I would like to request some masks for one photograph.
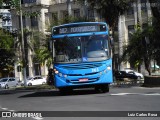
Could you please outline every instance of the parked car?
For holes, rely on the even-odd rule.
[[[27,78],[27,82],[26,80],[28,86],[37,85],[41,85],[46,84],[46,78],[44,78],[40,76],[33,76],[35,77],[31,77]]]
[[[0,88],[4,88],[7,89],[11,87],[16,87],[18,84],[18,82],[16,78],[12,77],[8,77],[4,78],[1,78],[0,81]]]
[[[138,79],[137,75],[128,73],[125,71],[116,71],[115,70],[114,75],[117,81],[118,80],[123,80],[124,78],[137,79]]]
[[[125,69],[127,70],[123,70],[130,74],[135,74],[138,78],[136,79],[144,79],[144,78],[143,74],[137,72],[131,69]]]

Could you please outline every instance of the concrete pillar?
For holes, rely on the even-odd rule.
[[[147,12],[148,22],[151,23],[152,19],[151,21],[152,16],[151,7],[149,1],[150,0],[147,0],[147,4],[146,2],[147,6]]]
[[[137,4],[138,10],[137,9],[138,13],[138,21],[141,26],[142,26],[142,19],[141,6],[141,0],[137,0]]]
[[[34,76],[33,71],[34,68],[33,65],[32,52],[29,48],[28,53],[28,63],[29,71],[29,75],[30,77]]]
[[[137,4],[135,1],[133,4],[134,11],[134,15],[135,25],[137,24],[138,19],[138,15]]]
[[[119,18],[118,25],[119,39],[118,46],[119,44],[119,57],[120,59],[123,54],[123,44],[125,40],[125,16],[123,15],[122,14]],[[123,70],[124,68],[124,64],[123,63],[119,63],[119,70]]]
[[[71,16],[72,14],[72,13],[71,0],[67,0],[67,7],[68,15]]]

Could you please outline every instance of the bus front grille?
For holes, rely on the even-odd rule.
[[[64,66],[61,68],[71,70],[76,70],[79,69],[77,70],[82,69],[89,69],[99,67],[103,65],[100,63],[95,63],[93,64],[77,64],[68,66]]]

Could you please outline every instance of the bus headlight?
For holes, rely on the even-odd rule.
[[[59,76],[62,77],[62,73],[59,73]]]
[[[107,66],[107,67],[104,71],[104,73],[107,73],[107,71],[111,70],[111,66]]]
[[[101,75],[102,75],[102,72],[98,73]]]
[[[64,75],[65,79],[67,76],[68,75]]]
[[[111,66],[107,66],[107,70],[111,70]]]
[[[55,69],[55,74],[58,74],[60,72],[56,70]]]

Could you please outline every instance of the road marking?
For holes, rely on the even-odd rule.
[[[8,110],[11,112],[15,112],[15,110]]]
[[[151,96],[160,96],[160,93],[116,93],[114,94],[109,94],[112,96],[117,96],[130,95],[138,95]]]
[[[3,110],[8,110],[8,108],[0,108]]]

